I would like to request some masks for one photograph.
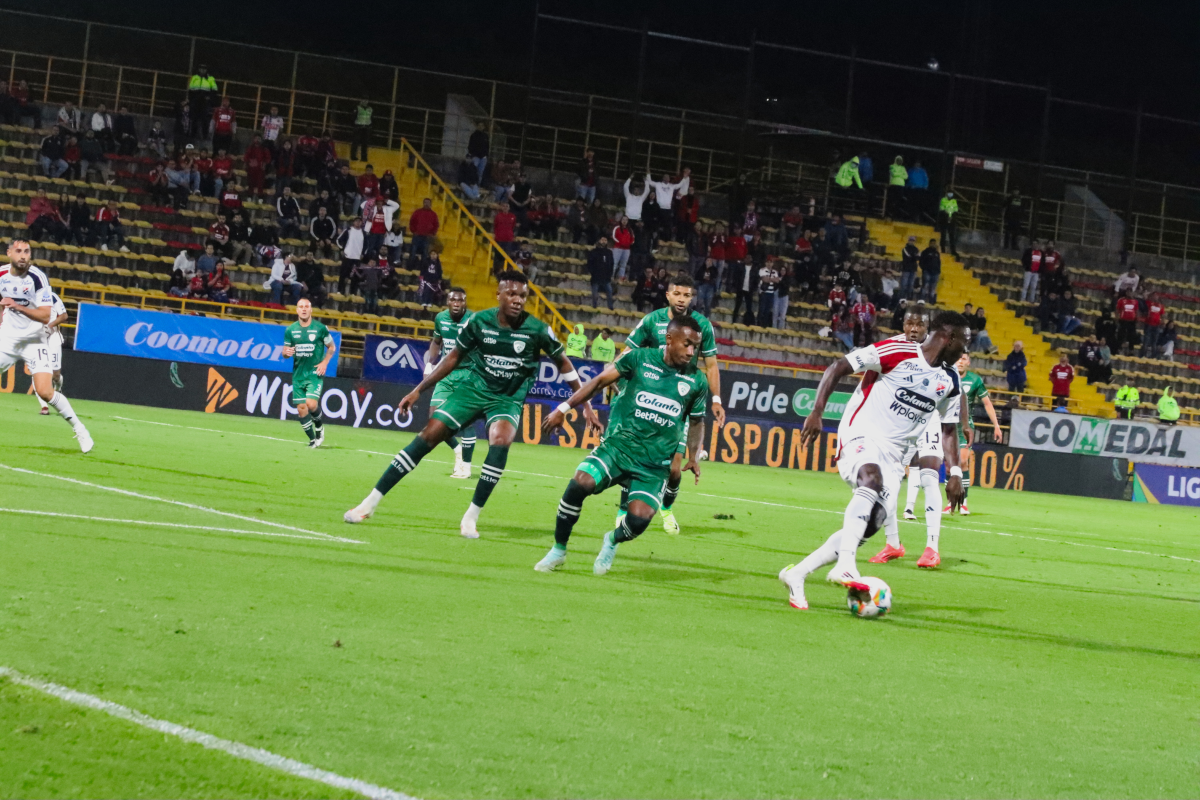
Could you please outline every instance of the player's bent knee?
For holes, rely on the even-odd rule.
[[[629,503],[627,511],[629,515],[633,517],[645,518],[647,521],[652,520],[657,510],[643,501],[637,500],[633,500]]]
[[[305,403],[296,406],[297,413],[300,417],[304,417],[308,416],[309,412],[309,406]]]
[[[590,494],[594,493],[596,488],[596,481],[591,475],[583,471],[577,471],[574,476],[573,481],[583,490]]]
[[[877,492],[882,491],[883,485],[881,472],[878,466],[874,464],[866,464],[860,470],[858,474],[858,486],[862,486]]]
[[[647,504],[635,502],[630,505],[629,512],[622,523],[628,528],[631,538],[636,538],[645,532],[653,518],[654,511]],[[635,507],[640,505],[640,509],[635,510]]]
[[[516,433],[516,429],[515,425],[506,419],[500,419],[491,425],[488,431],[488,442],[490,446],[499,446],[506,447],[511,446],[515,439]]]

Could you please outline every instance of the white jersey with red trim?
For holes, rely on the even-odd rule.
[[[16,305],[25,308],[38,308],[52,305],[52,294],[48,279],[42,271],[36,267],[30,266],[25,276],[18,277],[9,270],[9,264],[0,269],[0,297],[12,299]],[[0,337],[9,340],[24,340],[44,337],[44,325],[19,312],[5,312],[0,323]]]
[[[849,352],[846,357],[855,373],[866,372],[847,405],[838,429],[839,442],[846,441],[856,436],[865,436],[880,446],[889,446],[904,454],[932,421],[945,413],[957,400],[960,390],[959,375],[951,368],[930,365],[925,359],[919,343],[890,339]]]
[[[917,435],[917,443],[904,455],[905,466],[914,456],[943,458],[940,442],[942,419],[940,414],[935,411],[930,415],[930,419],[926,426]],[[902,342],[910,342],[905,333],[901,333],[883,341],[887,342],[897,341]],[[953,404],[956,409],[957,404]]]

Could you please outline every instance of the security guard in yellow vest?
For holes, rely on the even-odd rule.
[[[206,130],[210,111],[209,97],[215,96],[217,89],[217,84],[214,77],[210,75],[206,65],[201,64],[191,77],[188,84],[188,97],[190,109],[190,124],[189,135],[195,137],[204,135]]]
[[[1128,384],[1124,384],[1118,391],[1114,399],[1114,404],[1117,408],[1119,417],[1125,419],[1132,419],[1134,412],[1140,401],[1140,394],[1138,390]]]
[[[953,191],[947,191],[944,197],[939,202],[939,224],[941,236],[941,248],[943,252],[949,252],[957,259],[957,243],[956,218],[958,211],[958,204]]]

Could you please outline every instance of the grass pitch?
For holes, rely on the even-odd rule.
[[[586,502],[564,573],[542,576],[531,569],[551,543],[556,503],[582,452],[519,444],[480,522],[481,540],[463,541],[456,529],[475,482],[449,479],[451,451],[439,448],[389,496],[369,524],[347,527],[340,514],[361,500],[407,435],[328,426],[326,450],[307,450],[298,423],[76,402],[98,444],[84,458],[60,419],[38,417],[32,397],[0,395],[5,431],[0,464],[140,493],[136,496],[0,468],[0,664],[181,724],[420,797],[747,797],[752,796],[1195,797],[1200,781],[1200,523],[1191,509],[973,489],[971,518],[945,520],[940,570],[917,571],[924,525],[901,524],[909,558],[885,566],[864,564],[883,537],[862,548],[859,565],[890,582],[897,600],[891,618],[864,622],[848,615],[843,590],[810,580],[810,612],[791,611],[775,575],[838,528],[848,491],[835,475],[707,463],[700,487],[686,483],[676,509],[684,534],[669,538],[656,522],[640,540],[622,546],[609,576],[593,577],[590,564],[615,512],[615,491]],[[0,794],[7,797],[344,796],[348,794],[185,743],[0,680]]]

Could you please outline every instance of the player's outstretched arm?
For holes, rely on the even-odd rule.
[[[543,420],[542,430],[547,433],[563,425],[566,411],[570,409],[586,403],[595,393],[616,382],[620,377],[615,367],[609,363],[602,372],[581,386],[575,380],[575,390],[570,398],[562,403]],[[595,416],[595,412],[587,404],[586,408]],[[597,416],[595,424],[599,427],[599,421]]]
[[[995,442],[1003,442],[1003,432],[995,409],[990,397],[985,396],[983,399],[983,404],[988,417],[994,428],[993,438]]]
[[[431,343],[426,356],[426,363],[424,369],[423,374],[427,376],[434,370],[440,358],[443,344],[443,340],[441,336],[435,333],[432,338]]]
[[[457,346],[453,351],[443,359],[432,372],[428,373],[416,387],[397,404],[397,413],[404,413],[410,410],[422,393],[431,386],[435,385],[454,370],[457,366],[462,356],[463,351]]]
[[[845,358],[840,358],[828,367],[822,377],[818,387],[813,409],[806,419],[802,429],[801,438],[803,446],[808,447],[812,445],[823,431],[823,414],[828,401],[838,383],[844,378],[854,373],[854,366]]]
[[[318,363],[314,369],[315,374],[324,378],[329,364],[336,353],[336,343],[330,335],[330,342],[327,346],[326,353],[322,361]]]
[[[564,354],[559,356],[559,366],[560,373],[574,391],[578,392],[582,386],[574,366],[569,357]],[[603,428],[599,418],[590,403],[590,395],[582,401],[582,413],[588,425],[598,433],[602,432]]]
[[[689,461],[683,466],[682,471],[692,471],[695,476],[695,485],[700,482],[701,471],[698,456],[703,448],[703,444],[705,432],[705,423],[703,417],[691,417],[689,421],[689,426],[687,438],[687,444],[689,455]]]
[[[53,312],[51,305],[40,306],[36,307],[25,307],[18,305],[10,298],[3,298],[0,303],[6,310],[16,312],[24,315],[34,321],[43,324],[49,323]]]
[[[720,397],[720,380],[719,365],[717,357],[705,357],[705,369],[710,395],[712,399],[712,410],[714,417],[715,428],[720,428],[725,422],[725,412]]]

